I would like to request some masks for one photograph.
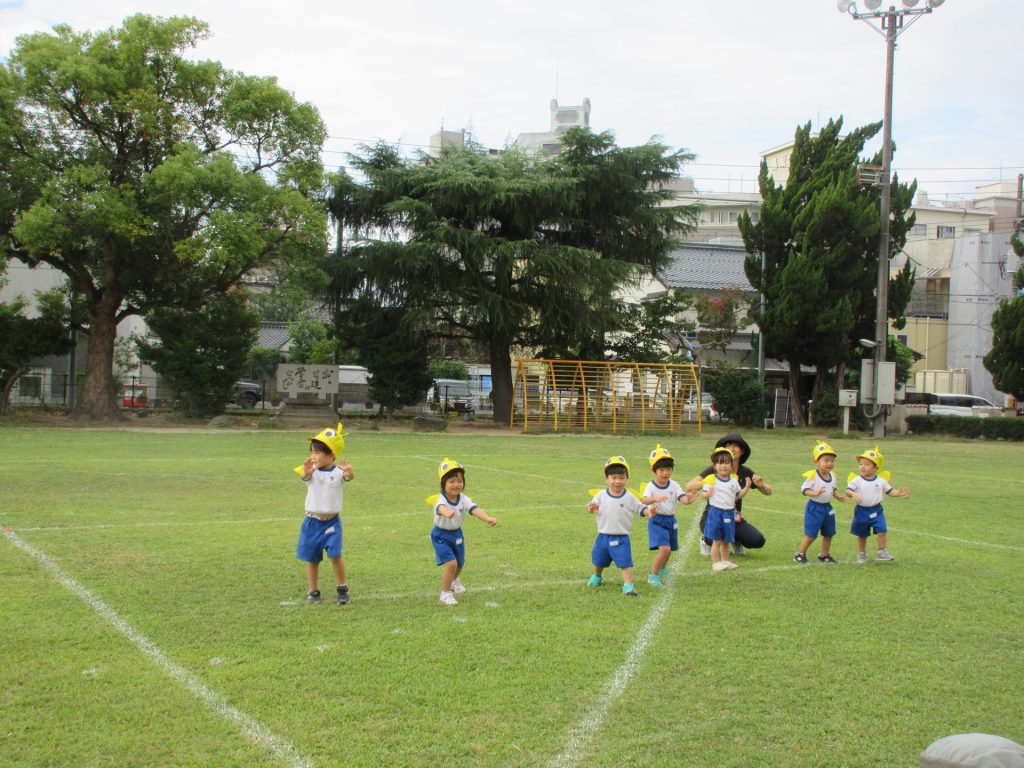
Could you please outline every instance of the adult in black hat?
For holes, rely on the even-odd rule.
[[[734,469],[742,488],[749,477],[752,486],[765,495],[771,495],[772,489],[764,478],[745,465],[751,453],[750,446],[739,433],[728,433],[716,442],[715,448],[726,447],[734,454]],[[737,500],[736,505],[736,533],[734,547],[735,554],[743,555],[746,548],[755,549],[762,548],[765,543],[765,536],[742,516],[742,500]],[[716,474],[713,466],[709,466],[697,476],[687,483],[686,488],[687,492],[699,490],[702,486],[705,477]],[[700,542],[701,554],[710,555],[710,542],[702,536]],[[707,515],[706,505],[700,520],[700,529],[703,533]]]

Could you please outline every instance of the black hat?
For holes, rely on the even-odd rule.
[[[749,444],[745,441],[739,433],[729,433],[718,440],[715,445],[716,448],[723,447],[728,443],[734,443],[740,446],[741,450],[741,455],[739,461],[740,464],[744,464],[749,458],[751,451]]]

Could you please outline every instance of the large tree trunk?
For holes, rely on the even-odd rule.
[[[800,427],[806,426],[806,421],[800,389],[800,365],[799,361],[789,360],[788,382],[789,382],[791,409],[795,426]]]
[[[10,376],[3,380],[2,389],[0,392],[0,415],[8,415],[11,409],[10,402],[10,395],[16,382],[26,368],[22,365],[13,370]]]
[[[120,413],[117,407],[115,383],[113,377],[113,356],[116,333],[117,302],[105,295],[90,309],[89,318],[90,332],[87,353],[85,374],[74,413],[76,417],[97,420],[119,419]]]
[[[510,418],[513,392],[513,384],[511,366],[511,357],[509,345],[496,342],[491,342],[489,352],[492,381],[493,422],[508,426]]]

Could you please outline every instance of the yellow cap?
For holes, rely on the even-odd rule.
[[[826,455],[831,455],[836,458],[837,454],[836,451],[827,443],[823,441],[818,441],[818,442],[813,449],[812,454],[813,460],[816,462],[819,457]]]
[[[625,467],[627,476],[631,474],[631,469],[629,464],[625,458],[621,456],[612,456],[604,463],[606,475],[609,467],[615,465],[621,465]]]
[[[659,444],[657,444],[654,450],[649,454],[649,464],[652,469],[657,462],[663,459],[672,459],[670,452]]]
[[[716,456],[720,454],[724,454],[729,456],[730,460],[734,460],[733,454],[731,450],[725,447],[716,447],[711,454],[711,459],[713,464]]]
[[[446,475],[455,470],[462,470],[465,474],[465,468],[461,463],[455,460],[445,457],[438,467],[437,476],[439,481],[443,481]]]
[[[306,439],[310,441],[316,440],[326,445],[336,457],[340,456],[344,448],[344,436],[342,433],[342,423],[339,422],[336,429],[330,428],[322,429],[316,436]]]
[[[881,470],[884,462],[884,457],[877,445],[872,449],[867,450],[858,455],[856,458],[864,458],[873,462],[878,470]]]

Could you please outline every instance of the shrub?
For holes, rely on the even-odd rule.
[[[908,429],[915,434],[939,433],[968,438],[1000,439],[1018,441],[1024,440],[1024,420],[998,416],[986,418],[963,416],[927,414],[907,416]]]
[[[810,413],[812,421],[815,426],[828,427],[836,426],[839,422],[839,413],[838,398],[836,390],[832,388],[822,388],[818,396],[811,404]]]
[[[764,389],[755,372],[726,368],[706,372],[706,388],[715,397],[715,405],[723,419],[729,420],[740,426],[761,426],[765,415],[764,400]]]

